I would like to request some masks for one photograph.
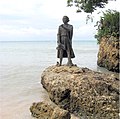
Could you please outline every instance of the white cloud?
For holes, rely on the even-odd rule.
[[[86,26],[86,15],[88,14],[82,13],[76,13],[76,8],[74,7],[66,7],[67,3],[66,4],[66,0],[51,0],[53,1],[47,0],[0,0],[0,40],[4,40],[7,36],[8,40],[10,40],[15,37],[22,37],[22,38],[26,37],[29,38],[25,40],[29,40],[32,35],[32,37],[47,38],[51,38],[56,39],[56,34],[58,26],[59,25],[62,23],[62,19],[61,21],[63,15],[68,15],[70,18],[70,23],[73,24],[74,28],[74,38],[79,38],[79,39],[88,37],[88,39],[93,37],[94,39],[95,28],[93,27],[95,23],[88,23]],[[120,2],[118,1],[114,2],[110,2],[106,7],[106,9],[111,8],[119,10],[119,6]],[[99,19],[99,15],[95,15],[97,14],[97,10],[96,13],[92,14],[95,16],[94,19],[97,20]]]
[[[26,13],[30,14],[31,13],[32,14],[34,7],[36,2],[38,2],[38,0],[0,0],[0,10],[1,8],[0,13],[3,14],[26,14]]]
[[[19,35],[25,35],[23,36],[27,35],[25,36],[39,35],[40,36],[48,34],[47,35],[49,34],[50,36],[52,32],[52,34],[55,33],[56,33],[56,29],[45,29],[47,28],[43,29],[36,29],[31,27],[25,28],[20,28],[20,29],[9,27],[11,26],[8,27],[7,25],[5,26],[0,29],[0,33],[3,35],[7,35],[5,34],[10,35],[19,36],[17,35],[21,36]]]

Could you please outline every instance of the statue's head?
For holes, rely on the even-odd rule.
[[[68,23],[70,21],[69,18],[70,17],[64,16],[63,17],[62,21],[63,19],[63,23]]]

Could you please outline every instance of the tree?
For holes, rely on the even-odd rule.
[[[104,36],[108,37],[113,36],[118,38],[119,40],[119,16],[120,12],[119,12],[115,10],[108,10],[105,12],[103,12],[103,16],[101,16],[100,21],[99,20],[95,26],[97,26],[97,31],[98,29],[97,35],[95,35],[95,39],[96,37],[98,41],[98,43],[103,36]]]
[[[93,13],[96,9],[97,8],[104,8],[107,3],[108,5],[108,1],[110,0],[67,0],[67,6],[71,6],[70,7],[74,5],[75,5],[76,8],[77,6],[77,12],[82,12],[83,11],[87,13]],[[112,0],[115,1],[117,0]]]

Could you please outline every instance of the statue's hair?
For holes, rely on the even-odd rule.
[[[68,16],[63,16],[63,20],[65,17],[67,20],[68,23],[70,21]]]

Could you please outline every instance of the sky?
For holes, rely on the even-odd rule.
[[[74,29],[73,34],[74,32],[73,39],[76,40],[95,40],[94,36],[96,32],[96,28],[94,27],[95,23],[99,20],[101,14],[97,15],[98,11],[103,11],[107,9],[114,9],[120,11],[119,4],[120,6],[120,0],[116,0],[115,2],[111,1],[106,7],[105,9],[99,9],[92,14],[94,17],[94,21],[92,22],[89,21],[86,25],[86,18],[87,14],[83,12],[81,13],[76,13],[76,8],[74,7],[67,7],[67,3],[65,2],[68,0],[0,0],[0,41],[41,41],[39,40],[46,41],[44,40],[52,41],[57,39],[57,34],[58,28],[62,23],[62,18],[65,14],[66,15],[70,18],[70,20],[69,24],[73,24]]]

